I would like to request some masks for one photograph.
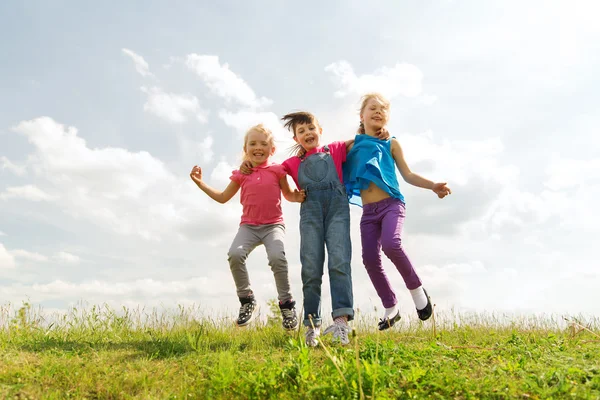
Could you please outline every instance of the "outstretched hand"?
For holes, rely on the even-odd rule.
[[[202,172],[201,168],[196,165],[196,166],[193,167],[191,173],[190,171],[190,176],[193,181],[198,183],[202,182]]]
[[[448,183],[434,183],[434,184],[431,190],[438,195],[439,198],[441,199],[450,194],[451,194],[451,192],[450,188],[445,185]]]

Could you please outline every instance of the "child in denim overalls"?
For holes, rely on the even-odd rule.
[[[285,115],[282,119],[285,123],[285,127],[292,131],[299,150],[303,149],[303,155],[291,157],[282,163],[287,173],[292,177],[299,189],[305,190],[306,200],[301,204],[300,219],[300,228],[301,242],[300,253],[302,268],[301,274],[303,286],[304,304],[304,317],[303,324],[307,326],[306,343],[310,346],[317,346],[322,321],[321,312],[321,289],[326,247],[328,258],[328,267],[334,324],[325,330],[323,334],[332,333],[334,339],[343,344],[348,344],[348,322],[354,318],[351,267],[350,217],[349,206],[342,179],[342,164],[346,158],[347,147],[351,142],[334,142],[324,146],[320,145],[322,129],[313,115],[307,112],[298,112]]]

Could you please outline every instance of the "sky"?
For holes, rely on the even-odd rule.
[[[400,141],[410,168],[428,179],[447,182],[453,193],[441,201],[434,193],[400,182],[408,206],[402,243],[438,310],[485,313],[600,315],[600,272],[595,247],[600,235],[600,214],[595,210],[600,191],[600,78],[600,26],[596,21],[600,5],[593,0],[480,2],[475,0],[403,1],[305,1],[300,5],[278,1],[162,2],[158,1],[88,2],[35,0],[0,4],[0,304],[31,303],[48,311],[61,311],[78,304],[153,308],[198,307],[210,315],[235,316],[239,306],[226,255],[242,215],[239,194],[224,206],[209,199],[188,177],[193,165],[201,166],[209,184],[222,190],[241,161],[244,131],[260,122],[274,131],[277,143],[275,162],[286,160],[293,141],[278,119],[287,112],[304,109],[315,114],[323,127],[323,142],[352,139],[357,126],[360,95],[377,90],[391,99],[390,133]],[[351,206],[355,308],[367,315],[383,308],[362,266],[359,227],[361,209]],[[299,302],[302,298],[299,255],[299,204],[284,203],[286,248],[293,294]],[[247,265],[254,291],[262,305],[278,296],[263,247],[251,253]],[[414,306],[398,272],[384,256],[384,266],[398,295],[402,312],[415,319]],[[328,279],[323,280],[323,313],[331,312]]]

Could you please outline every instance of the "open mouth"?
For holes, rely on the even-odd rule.
[[[310,144],[314,143],[315,139],[314,137],[308,137],[310,138],[306,138],[305,141],[306,144]]]

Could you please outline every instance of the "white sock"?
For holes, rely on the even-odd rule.
[[[425,308],[428,302],[428,301],[422,286],[418,287],[418,288],[410,290],[411,295],[413,299],[415,305],[418,310],[421,310]]]
[[[397,313],[398,312],[397,305],[395,305],[389,308],[385,308],[384,319],[395,316]]]

